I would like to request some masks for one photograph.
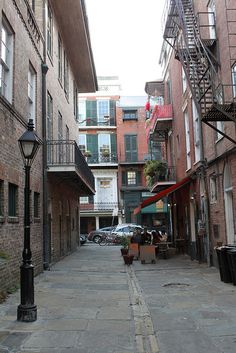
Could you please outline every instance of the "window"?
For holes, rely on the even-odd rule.
[[[138,158],[137,151],[137,136],[135,135],[125,135],[125,153],[126,161],[129,162],[127,161],[133,162],[137,161],[137,156]]]
[[[189,124],[189,120],[187,112],[184,112],[185,128],[186,145],[186,158],[187,166],[187,170],[191,168],[191,163],[190,146],[190,135]]]
[[[89,197],[87,196],[83,197],[80,197],[80,204],[88,204],[89,202]]]
[[[216,128],[220,131],[224,132],[224,122],[222,121],[217,121],[216,124]],[[221,140],[219,139],[223,138],[223,135],[219,132],[217,132],[216,137],[216,141]]]
[[[209,180],[210,186],[210,203],[216,203],[217,199],[217,190],[216,179],[215,175],[211,175],[213,176],[210,176],[210,182]]]
[[[127,184],[130,185],[136,185],[136,172],[134,171],[128,171],[127,174]]]
[[[8,192],[8,216],[11,217],[17,217],[17,210],[18,192],[18,188],[16,185],[9,183]]]
[[[69,98],[69,66],[67,57],[65,51],[64,52],[64,88],[65,94],[67,98],[68,100]]]
[[[63,66],[61,65],[63,65],[62,50],[62,44],[60,36],[58,36],[58,78],[61,84],[62,82],[62,77],[63,75],[62,70]]]
[[[74,111],[74,115],[77,122],[78,119],[78,91],[75,81],[73,83],[73,99]]]
[[[97,115],[98,123],[105,123],[106,121],[106,116],[107,118],[110,114],[109,113],[109,100],[98,100],[97,103]]]
[[[185,71],[184,70],[182,66],[182,84],[183,94],[184,94],[187,88],[187,84]]]
[[[0,92],[11,104],[12,100],[13,75],[13,33],[8,24],[6,20],[3,19],[1,33],[1,52],[0,75]]]
[[[28,117],[33,120],[35,126],[36,105],[36,74],[31,64],[29,65],[28,78]]]
[[[209,4],[208,5],[208,13],[209,27],[209,31],[210,39],[216,39],[215,22],[216,7],[215,6],[215,0],[210,0]]]
[[[3,216],[4,216],[4,181],[2,180],[0,180],[0,217]]]
[[[79,100],[78,111],[79,125],[84,126],[86,125],[86,100]]]
[[[53,130],[52,126],[53,122],[53,100],[49,92],[47,92],[47,140],[49,140],[53,139]]]
[[[79,134],[79,142],[78,144],[81,151],[83,154],[86,150],[86,135],[84,134]]]
[[[110,134],[99,134],[98,137],[98,144],[100,156],[100,159],[103,160],[103,156],[105,158],[109,157],[110,153]]]
[[[35,0],[29,0],[29,2],[33,12],[35,12]]]
[[[63,140],[63,129],[62,116],[60,112],[58,110],[58,140],[61,141]],[[59,145],[58,154],[59,152],[58,158],[60,164],[62,162],[63,154],[63,146],[60,142]]]
[[[39,218],[40,216],[40,194],[36,192],[34,192],[34,218]]]
[[[111,181],[109,180],[100,180],[100,188],[109,188],[111,185]]]
[[[137,120],[137,110],[126,110],[124,111],[123,112],[123,120]]]
[[[233,96],[236,97],[236,63],[234,63],[234,65],[232,67],[232,76],[233,92]]]
[[[48,54],[52,59],[53,51],[53,21],[52,12],[50,6],[48,6],[48,10],[47,25],[47,50]]]
[[[192,99],[192,115],[193,119],[194,135],[195,154],[195,162],[198,162],[200,159],[200,124],[199,115],[194,101]]]

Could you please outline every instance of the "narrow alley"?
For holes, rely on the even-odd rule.
[[[174,353],[231,353],[235,352],[236,332],[236,307],[235,302],[236,286],[221,282],[217,269],[191,260],[186,255],[172,256],[168,259],[159,259],[156,264],[142,264],[136,260],[131,267],[124,265],[119,246],[109,246],[101,247],[96,244],[87,242],[84,246],[35,278],[35,300],[38,310],[38,320],[29,324],[16,321],[17,306],[20,300],[19,291],[9,296],[6,302],[0,305],[0,353],[119,353]]]

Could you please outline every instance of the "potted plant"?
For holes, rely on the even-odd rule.
[[[91,157],[92,153],[91,155],[91,152],[88,150],[84,152],[84,157]]]
[[[165,161],[151,160],[149,161],[147,161],[144,167],[144,174],[147,179],[156,175],[159,177],[165,177],[167,170],[167,164]]]
[[[109,157],[110,155],[110,151],[107,149],[106,149],[102,151],[102,156],[105,157]]]
[[[122,237],[120,243],[122,247],[120,250],[121,250],[122,257],[123,256],[128,254],[128,253],[130,240],[126,237]]]
[[[127,255],[123,255],[124,263],[129,266],[130,265],[133,263],[134,255],[128,254]]]

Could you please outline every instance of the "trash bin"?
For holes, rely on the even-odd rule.
[[[232,249],[231,247],[223,246],[222,247],[216,248],[217,255],[219,267],[221,281],[225,282],[226,283],[231,283],[232,281],[232,279],[230,269],[229,262],[228,258],[227,253],[228,250]]]
[[[236,285],[236,249],[235,247],[231,247],[227,250],[227,254],[229,266],[232,280],[233,284]]]

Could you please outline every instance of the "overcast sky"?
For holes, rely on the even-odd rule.
[[[160,48],[162,44],[161,19],[165,0],[86,0],[86,5],[93,53],[97,75],[119,75],[124,95],[125,94],[137,95],[135,94],[145,95],[144,87],[145,82],[156,79],[161,77],[161,71],[158,64],[160,52]]]

